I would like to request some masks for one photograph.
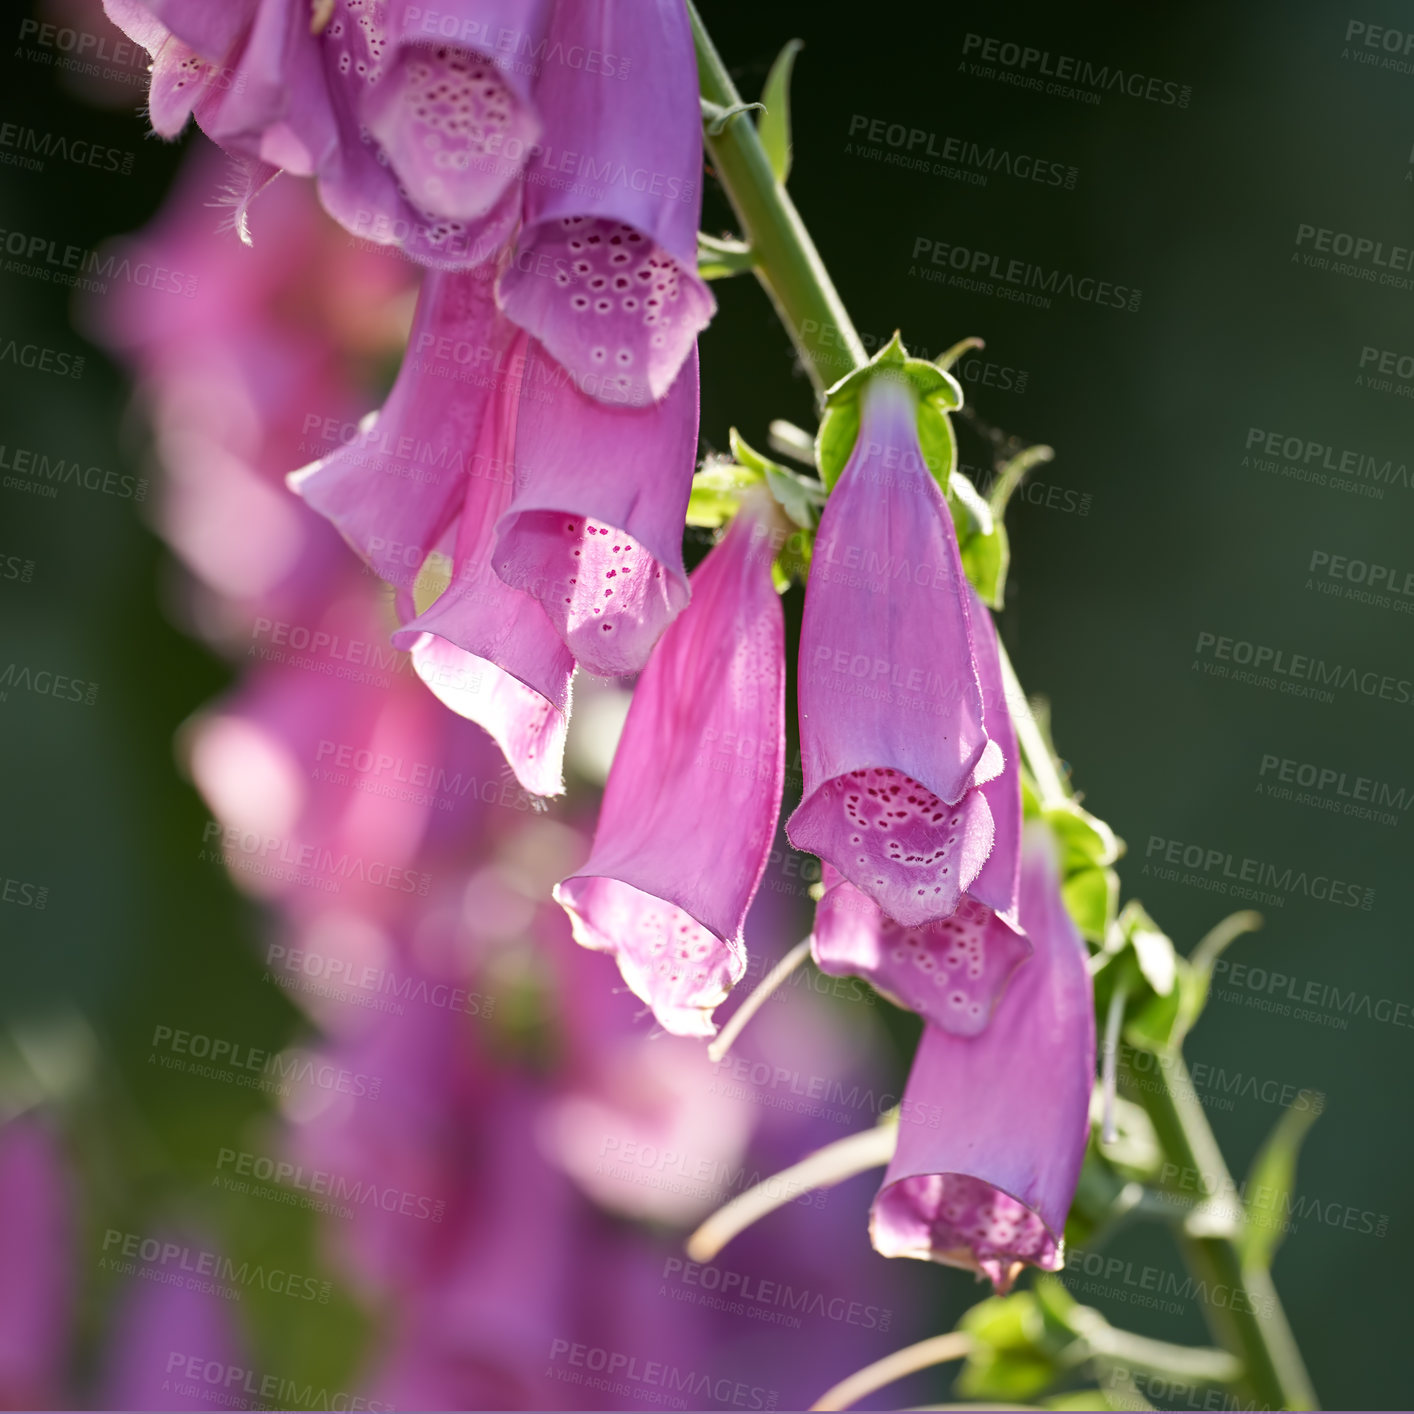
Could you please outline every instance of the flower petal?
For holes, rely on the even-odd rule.
[[[744,922],[766,864],[774,833],[784,776],[784,632],[782,615],[753,513],[742,511],[725,539],[694,573],[694,602],[665,635],[640,679],[608,781],[591,856],[579,872],[558,887],[555,897],[570,913],[578,942],[615,955],[625,979],[670,1032],[687,1035],[712,1035],[711,1011],[745,971]]]
[[[994,826],[990,808],[976,786],[1000,773],[1005,762],[986,734],[964,573],[949,513],[918,445],[913,394],[883,374],[867,384],[857,444],[822,514],[806,596],[800,655],[800,705],[804,798],[786,827],[793,845],[824,857],[896,919],[910,926],[952,913],[993,849]]]
[[[498,527],[495,567],[504,582],[535,596],[580,664],[595,675],[618,676],[639,672],[662,632],[688,602],[689,590],[681,550],[682,527],[690,494],[697,438],[697,363],[694,355],[663,402],[645,409],[611,409],[577,391],[541,350],[532,345],[526,366],[516,444],[517,490]]]
[[[823,877],[827,889],[817,908],[811,951],[820,970],[834,976],[859,975],[900,1006],[915,1011],[929,1023],[958,1036],[973,1036],[985,1029],[1014,970],[1031,954],[1030,944],[1020,932],[975,898],[964,896],[952,916],[909,928],[886,916],[871,899],[826,864]]]
[[[931,1026],[925,1029],[904,1095],[897,1148],[871,1213],[871,1239],[882,1255],[915,1257],[984,1272],[1004,1292],[1024,1263],[1055,1271],[1062,1265],[1061,1239],[1087,1142],[1095,1057],[1094,1014],[1086,951],[1060,897],[1054,841],[1045,825],[1028,826],[1023,855],[1020,920],[1036,950],[1009,985],[988,1028],[978,1036],[963,1039]]]
[[[525,224],[514,260],[501,277],[501,302],[508,315],[534,335],[593,395],[635,404],[664,397],[714,309],[713,297],[696,273],[696,236],[701,204],[702,139],[693,44],[682,0],[644,0],[630,7],[607,0],[557,4],[535,99],[544,124],[544,141],[526,173]],[[567,56],[590,50],[613,58],[598,66],[572,64]]]

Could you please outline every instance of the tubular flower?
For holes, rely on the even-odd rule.
[[[1010,976],[1032,951],[1016,920],[1021,844],[1021,806],[1016,735],[1006,707],[995,630],[986,607],[973,595],[971,611],[977,662],[989,732],[1004,754],[1003,773],[980,787],[996,826],[992,853],[950,916],[909,927],[889,918],[868,895],[840,876],[829,862],[823,866],[824,895],[818,905],[812,940],[813,957],[822,971],[837,976],[852,974],[866,978],[879,992],[944,1030],[964,1037],[984,1030]]]
[[[395,646],[410,650],[417,674],[448,707],[481,724],[500,746],[522,786],[533,795],[550,796],[563,791],[561,775],[575,661],[536,599],[503,582],[492,570],[494,529],[510,498],[518,379],[511,375],[506,395],[488,410],[477,441],[458,519],[452,581],[433,603],[392,637]],[[511,368],[519,367],[524,354],[512,353]]]
[[[309,504],[329,518],[379,575],[397,586],[405,626],[393,636],[394,646],[409,651],[419,676],[448,707],[481,725],[500,746],[525,790],[541,796],[559,793],[574,661],[535,599],[498,580],[490,565],[494,529],[510,498],[516,416],[525,339],[495,309],[487,270],[456,274],[428,273],[420,299],[407,356],[385,407],[352,444],[290,477],[290,483]],[[412,584],[427,558],[455,529],[454,579],[420,616],[412,607]],[[459,379],[462,352],[488,371],[471,383]]]
[[[1004,753],[986,730],[967,583],[947,505],[922,455],[915,419],[915,396],[906,382],[880,373],[864,388],[858,442],[823,510],[807,592],[801,641],[799,693],[804,794],[786,829],[795,847],[819,855],[905,928],[951,916],[993,850],[995,822],[983,785],[1002,773]]]
[[[508,315],[539,339],[585,391],[610,402],[638,404],[665,396],[716,305],[696,269],[696,237],[701,207],[702,131],[693,45],[684,0],[558,0],[549,31],[549,60],[534,94],[544,126],[543,142],[525,173],[524,222],[514,259],[500,278],[501,301]],[[598,54],[602,62],[573,64],[569,55]]]
[[[536,597],[577,661],[589,672],[608,677],[638,673],[664,629],[686,604],[690,593],[682,556],[682,529],[690,496],[698,431],[698,363],[694,349],[664,400],[647,408],[613,410],[579,393],[534,344],[526,364],[516,446],[516,491],[498,525],[494,567],[504,582]]]
[[[904,1094],[897,1149],[872,1208],[870,1237],[880,1254],[932,1260],[984,1274],[1004,1293],[1026,1263],[1051,1272],[1063,1265],[1062,1233],[1085,1151],[1095,1058],[1094,1018],[1086,950],[1060,896],[1054,843],[1046,826],[1034,823],[1025,832],[1019,917],[1036,950],[1007,989],[986,1032],[967,1040],[933,1027],[926,1028]]]
[[[395,0],[236,0],[219,6],[197,0],[104,0],[108,16],[154,57],[149,110],[157,133],[174,138],[192,113],[208,136],[245,164],[252,191],[280,170],[316,178],[325,208],[352,232],[380,244],[396,244],[425,265],[460,269],[484,262],[506,244],[520,215],[519,174],[540,127],[525,77],[497,51],[497,35],[509,33],[530,52],[541,46],[547,0],[509,0],[473,6],[454,0],[436,12]]]
[[[693,575],[693,603],[664,634],[637,687],[608,781],[591,855],[581,870],[554,889],[581,945],[613,954],[632,991],[650,1005],[660,1025],[676,1035],[713,1035],[712,1011],[746,970],[743,923],[767,863],[784,777],[784,625],[763,542],[765,506],[742,509],[725,538]]]

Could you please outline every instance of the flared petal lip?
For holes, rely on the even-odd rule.
[[[971,1271],[979,1277],[987,1275],[970,1247],[939,1249],[928,1244],[885,1252],[879,1245],[880,1201],[901,1183],[919,1175],[904,1174],[881,1186],[871,1206],[869,1228],[870,1243],[883,1256],[929,1261]],[[1018,1257],[1010,1262],[1004,1281],[997,1286],[998,1294],[1006,1294],[1019,1272],[1028,1264],[1048,1272],[1061,1271],[1065,1260],[1064,1233],[1058,1233],[1038,1210],[1015,1193],[980,1176],[958,1171],[944,1171],[935,1176],[945,1179],[970,1179],[986,1183],[994,1190],[1010,1198],[1028,1211],[1041,1223],[1052,1243],[1053,1253],[1042,1262]]]
[[[837,963],[823,953],[818,937],[818,923],[820,912],[837,892],[847,887],[862,894],[857,885],[836,871],[837,879],[824,893],[817,904],[816,919],[810,937],[812,959],[820,971],[831,976],[859,976],[882,997],[901,1010],[917,1012],[915,1007],[891,991],[884,983],[882,973],[865,973],[849,963]],[[1008,914],[989,909],[993,916],[1019,938],[1027,950],[1018,955],[990,999],[986,1021],[977,1028],[978,1032],[986,1029],[1018,969],[1028,961],[1034,952],[1034,947],[1025,931],[1020,927],[1014,912]],[[842,892],[833,902],[836,907],[849,907]],[[950,1030],[941,1020],[924,1017],[929,1023]],[[979,903],[970,893],[963,897]],[[954,1031],[950,1034],[966,1034]]]
[[[624,951],[619,945],[602,946],[604,935],[592,926],[565,892],[567,886],[579,880],[605,879],[631,887],[654,898],[662,897],[616,874],[582,871],[563,880],[552,887],[552,898],[568,913],[575,943],[594,951],[604,952],[614,957],[634,994],[654,1011],[655,1017],[673,1034],[708,1039],[716,1035],[718,1029],[711,1013],[728,998],[731,989],[746,974],[745,942],[740,935],[730,938],[719,934],[691,910],[669,898],[661,901],[679,909],[718,940],[728,951],[731,961],[730,983],[712,1001],[689,1007],[673,1007],[673,1014],[683,1019],[691,1029],[680,1030],[668,1027],[636,967],[623,972]]]

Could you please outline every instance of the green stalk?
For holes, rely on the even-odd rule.
[[[754,270],[793,340],[818,395],[867,359],[863,345],[789,195],[777,180],[749,113],[742,113],[728,120],[717,135],[707,134],[705,141],[714,169],[728,195],[754,259]],[[695,42],[702,98],[722,109],[735,108],[743,102],[690,0],[688,6]]]
[[[706,135],[707,151],[752,252],[754,269],[796,346],[818,393],[867,360],[866,352],[796,208],[775,175],[749,115],[743,113],[726,120],[719,133]],[[1319,1406],[1268,1272],[1245,1269],[1231,1236],[1196,1236],[1185,1233],[1179,1238],[1188,1264],[1199,1280],[1227,1287],[1233,1297],[1225,1310],[1205,1304],[1205,1312],[1216,1337],[1243,1362],[1244,1373],[1237,1387],[1271,1408],[1302,1410]],[[1232,1189],[1224,1160],[1178,1055],[1173,1066],[1160,1070],[1162,1085],[1135,1091],[1151,1117],[1168,1160]],[[1014,702],[1022,754],[1047,804],[1060,804],[1070,795],[1041,733],[1031,717],[1015,671],[1001,649],[1008,699]],[[702,97],[721,111],[743,103],[694,6],[687,0],[695,43]]]
[[[1249,1397],[1272,1409],[1315,1410],[1320,1406],[1269,1273],[1264,1267],[1244,1267],[1234,1236],[1219,1233],[1196,1235],[1180,1226],[1176,1234],[1189,1270],[1212,1289],[1224,1286],[1233,1298],[1223,1307],[1204,1302],[1204,1315],[1216,1339],[1242,1359],[1245,1374],[1237,1387]],[[1166,1158],[1188,1177],[1176,1190],[1192,1192],[1195,1184],[1200,1196],[1238,1203],[1233,1182],[1181,1056],[1175,1052],[1153,1071],[1145,1071],[1145,1085],[1129,1087],[1149,1115]]]

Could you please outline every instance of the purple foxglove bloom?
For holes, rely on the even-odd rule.
[[[766,864],[779,808],[784,772],[783,619],[762,538],[768,510],[747,506],[693,576],[693,603],[665,634],[637,686],[605,791],[591,856],[578,872],[555,888],[555,898],[569,911],[576,942],[614,955],[632,991],[651,1006],[660,1025],[676,1035],[713,1035],[712,1011],[746,969],[743,924]]]
[[[429,272],[421,290],[406,355],[384,407],[352,443],[289,476],[289,483],[312,508],[326,516],[379,576],[400,587],[410,587],[420,567],[458,515],[468,479],[468,463],[496,394],[494,380],[483,372],[497,366],[515,333],[494,310],[489,267],[454,275]]]
[[[934,1027],[926,1027],[903,1098],[897,1149],[872,1209],[870,1238],[880,1254],[933,1260],[984,1274],[1004,1293],[1027,1262],[1052,1272],[1063,1264],[1062,1235],[1086,1147],[1095,1058],[1093,1005],[1086,950],[1060,896],[1055,846],[1047,827],[1038,823],[1025,830],[1019,917],[1036,950],[1009,985],[986,1032],[964,1039]]]
[[[0,1127],[0,1287],[0,1407],[13,1409],[57,1407],[73,1305],[72,1258],[72,1200],[68,1174],[56,1143],[44,1125],[26,1116]]]
[[[397,0],[336,0],[312,7],[308,0],[247,0],[216,6],[205,0],[104,0],[110,18],[154,56],[150,106],[155,129],[174,137],[192,111],[208,136],[233,155],[252,161],[257,183],[277,169],[316,178],[325,208],[352,232],[378,244],[398,245],[419,262],[438,268],[465,269],[495,256],[514,231],[520,213],[519,170],[537,122],[521,77],[506,75],[481,49],[496,44],[491,24],[509,25],[532,50],[541,32],[545,0],[502,0],[490,15],[482,5],[473,19],[462,0],[434,13],[452,21],[456,36],[420,32],[433,13]]]
[[[393,635],[394,645],[409,650],[419,676],[447,707],[479,723],[500,746],[521,784],[530,793],[548,797],[564,790],[561,775],[575,661],[537,600],[499,579],[491,567],[496,527],[511,498],[516,380],[512,379],[509,393],[487,411],[476,444],[458,520],[453,580],[432,605]],[[515,367],[524,355],[515,352],[510,363]]]
[[[662,402],[640,409],[612,409],[580,393],[534,344],[526,362],[515,452],[517,489],[498,526],[494,565],[503,581],[536,597],[575,658],[589,673],[609,677],[638,673],[662,632],[689,600],[681,543],[696,454],[698,422],[698,367],[695,348]]]
[[[916,427],[914,394],[907,383],[880,373],[864,389],[859,439],[822,513],[807,591],[801,642],[799,699],[804,796],[786,827],[791,843],[826,860],[898,922],[911,928],[952,914],[993,851],[995,823],[982,785],[1002,772],[1002,752],[986,731],[969,601],[971,597],[947,505],[924,460]]]
[[[995,823],[995,844],[990,856],[950,916],[909,927],[890,919],[869,896],[843,878],[828,861],[823,867],[824,895],[817,908],[811,951],[821,971],[837,976],[855,974],[871,982],[878,991],[942,1029],[963,1037],[984,1030],[1011,974],[1032,950],[1016,923],[1022,820],[1017,741],[1005,701],[996,636],[989,612],[973,594],[971,611],[976,657],[989,735],[1000,747],[1005,763],[1002,773],[979,788]]]
[[[701,205],[702,137],[694,48],[683,0],[557,0],[535,98],[543,123],[543,143],[526,172],[524,225],[513,261],[500,278],[501,303],[509,316],[540,340],[585,391],[610,401],[635,404],[664,397],[716,305],[696,269],[696,237]],[[575,62],[573,55],[598,54],[601,63]]]
[[[375,571],[407,592],[424,561],[456,525],[453,582],[423,614],[413,616],[409,591],[400,596],[407,621],[393,643],[410,652],[418,675],[447,706],[478,723],[498,742],[527,792],[544,795],[558,794],[574,662],[537,601],[500,581],[490,567],[494,530],[510,499],[516,412],[525,339],[496,312],[486,269],[458,274],[427,274],[404,363],[383,411],[354,443],[290,477],[290,483],[309,504],[329,518]]]
[[[387,34],[391,42],[380,80],[365,91],[362,114],[414,204],[426,211],[467,220],[485,215],[513,183],[540,134],[540,121],[531,100],[528,65],[511,61],[500,68],[496,55],[508,46],[532,54],[541,43],[550,0],[447,0],[435,10],[394,0],[388,6]]]

